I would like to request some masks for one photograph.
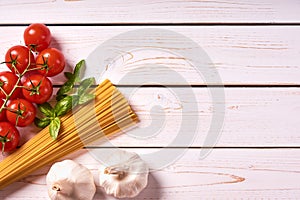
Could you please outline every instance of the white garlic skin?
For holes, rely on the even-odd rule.
[[[63,160],[65,161],[58,162],[52,165],[46,177],[46,179],[48,190],[48,194],[51,200],[92,200],[95,194],[96,190],[92,173],[85,167],[71,160]]]
[[[115,197],[120,198],[131,198],[136,196],[147,186],[149,169],[147,164],[135,153],[122,151],[120,155],[111,155],[111,166],[101,166],[99,170],[99,180],[100,186],[102,186],[106,193]],[[120,163],[115,164],[119,157],[120,159]]]

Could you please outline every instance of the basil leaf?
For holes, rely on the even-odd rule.
[[[64,95],[60,95],[56,96],[56,101],[59,101],[67,96],[66,94],[62,94]]]
[[[50,124],[51,120],[50,119],[46,117],[47,118],[38,119],[40,118],[35,118],[34,122],[36,126],[40,128],[44,128]]]
[[[61,88],[57,91],[57,95],[60,96],[65,94],[71,91],[72,91],[72,90],[74,86],[74,79],[72,78],[70,79],[63,84]]]
[[[72,102],[72,96],[67,96],[62,99],[58,101],[54,108],[54,111],[57,117],[60,116],[64,115],[69,111],[71,110],[73,105]]]
[[[81,95],[79,98],[79,100],[78,104],[80,105],[88,102],[89,101],[94,99],[95,97],[95,95],[93,94],[83,94],[85,95]]]
[[[74,70],[73,76],[74,80],[75,83],[80,81],[81,79],[81,77],[85,69],[85,62],[86,61],[82,60],[78,62],[75,67]]]
[[[73,95],[72,97],[72,101],[73,107],[74,107],[79,104],[79,99],[80,99],[79,95]]]
[[[69,72],[64,72],[64,76],[69,80],[69,79],[73,78],[73,73]]]
[[[74,87],[75,83],[80,82],[81,75],[83,74],[83,70],[85,61],[83,60],[81,60],[81,61],[77,63],[74,69],[74,70],[73,74],[69,72],[65,72],[65,75],[68,79],[57,92],[57,96],[60,96],[68,93],[71,92]]]
[[[59,118],[57,117],[56,117],[52,120],[51,120],[49,128],[50,135],[54,140],[57,139],[60,128],[61,123]]]
[[[42,113],[46,116],[48,117],[52,117],[54,113],[52,106],[47,102],[46,102],[42,104],[38,104],[37,106],[41,113]]]
[[[90,87],[91,86],[94,84],[95,84],[95,78],[93,77],[91,78],[89,78],[85,79],[81,82],[77,92],[78,95],[80,96],[87,92],[87,91]]]

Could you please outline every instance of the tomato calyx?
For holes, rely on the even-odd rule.
[[[2,145],[2,151],[1,149],[3,155],[5,149],[5,145],[6,143],[11,141],[12,139],[13,138],[8,138],[8,136],[10,132],[9,129],[6,134],[4,135],[6,136],[0,136],[0,142]]]
[[[16,66],[18,63],[18,59],[17,61],[18,58],[18,54],[14,59],[11,52],[9,55],[10,59],[10,61],[2,62],[0,63],[3,64],[11,64],[14,70],[19,74],[18,69],[17,70]]]
[[[28,47],[29,48],[34,52],[37,52],[38,45],[36,44],[31,44],[27,45]]]
[[[20,135],[19,132],[15,126],[8,122],[2,122],[4,121],[0,122],[0,149],[2,149],[2,154],[5,152],[9,152],[16,149],[16,148],[19,144],[20,139]]]
[[[17,109],[12,109],[8,107],[9,108],[6,108],[8,111],[17,115],[16,119],[16,123],[14,124],[18,125],[19,118],[24,119],[27,117],[22,115],[26,112],[26,108],[25,106],[23,111],[21,108],[21,104],[19,101]]]
[[[46,74],[47,74],[50,68],[48,62],[48,57],[44,58],[46,57],[42,56],[43,63],[37,64],[35,65],[40,66],[42,66],[37,68],[40,70],[46,70]]]
[[[30,91],[30,96],[35,95],[40,95],[40,89],[42,81],[41,79],[37,85],[34,85],[34,84],[31,79],[29,80],[32,87],[30,88],[26,87],[24,88],[28,91]]]
[[[17,58],[18,60],[18,55],[14,58],[13,58],[11,53],[10,52],[10,57],[11,61],[6,63],[10,63],[15,71],[19,74],[20,74],[20,73],[17,68],[16,66],[18,63]]]
[[[5,82],[6,81],[0,81],[0,87],[4,93],[6,93],[3,89],[2,87],[4,86]]]

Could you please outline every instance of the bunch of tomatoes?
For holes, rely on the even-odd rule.
[[[15,127],[22,127],[30,125],[34,120],[36,116],[36,108],[35,104],[41,104],[47,102],[52,95],[53,89],[53,85],[49,78],[55,76],[63,71],[65,66],[65,59],[63,54],[58,49],[49,47],[52,37],[49,28],[43,24],[36,23],[28,26],[24,32],[24,46],[18,45],[9,48],[5,56],[5,61],[1,64],[6,64],[9,70],[0,72],[0,147],[4,153],[13,150],[19,145],[20,135],[18,129]]]

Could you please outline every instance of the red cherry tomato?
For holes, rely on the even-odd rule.
[[[17,128],[8,122],[0,122],[0,147],[4,152],[8,152],[14,150],[18,145],[20,140],[20,136],[19,131],[16,129]]]
[[[4,71],[0,72],[0,98],[5,99],[7,94],[8,95],[9,95],[17,83],[18,82],[18,78],[14,73],[7,71]],[[18,97],[19,97],[21,91],[20,88],[17,88],[13,93],[10,98],[10,99],[14,99]]]
[[[26,46],[27,46],[38,52],[40,52],[48,47],[51,41],[51,33],[47,26],[43,24],[37,23],[33,23],[26,28],[24,32],[24,39]]]
[[[18,45],[10,48],[7,52],[5,56],[5,60],[6,64],[10,70],[16,74],[22,74],[27,67],[31,67],[35,62],[34,56],[30,50],[26,47],[24,46]]]
[[[32,103],[27,100],[23,99],[16,99],[9,102],[9,103],[6,109],[6,114],[7,120],[13,124],[14,125],[22,127],[26,126],[30,124],[34,121],[36,114],[36,109],[33,105]]]
[[[46,77],[40,74],[33,74],[29,76],[28,76],[24,82],[22,92],[24,97],[31,102],[35,103],[40,104],[47,102],[50,98],[52,96],[53,88],[51,81]]]
[[[43,50],[38,56],[36,60],[36,67],[40,67],[42,69],[38,70],[39,73],[47,76],[50,77],[54,76],[60,73],[64,70],[65,64],[65,59],[63,54],[58,50],[54,48],[50,48]]]
[[[6,117],[5,110],[4,108],[0,113],[0,122],[6,121]],[[3,106],[4,102],[4,100],[2,99],[0,99],[0,108]]]

